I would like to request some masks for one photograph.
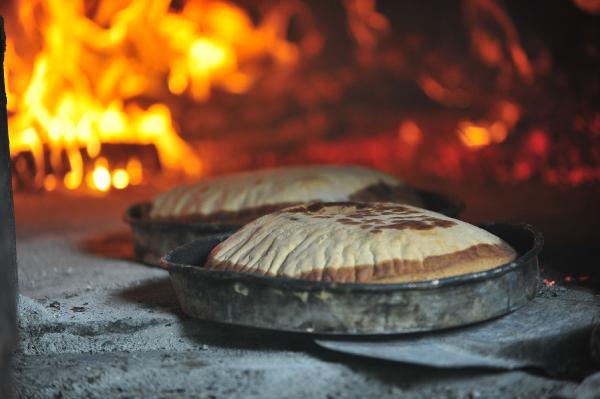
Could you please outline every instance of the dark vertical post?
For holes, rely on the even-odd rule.
[[[12,398],[14,394],[11,364],[11,357],[16,339],[16,295],[17,277],[15,231],[9,147],[9,142],[7,122],[7,103],[3,70],[6,39],[4,32],[4,20],[0,16],[0,398]]]

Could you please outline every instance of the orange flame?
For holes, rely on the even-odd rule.
[[[242,9],[222,1],[187,1],[181,10],[171,9],[169,0],[134,0],[100,1],[93,5],[83,0],[74,0],[67,6],[60,0],[16,1],[7,25],[8,32],[5,76],[7,84],[11,153],[31,152],[35,161],[35,185],[53,191],[58,185],[57,176],[46,172],[48,162],[53,173],[64,174],[63,185],[71,190],[79,187],[86,178],[85,159],[98,159],[105,143],[149,144],[155,146],[162,167],[168,171],[194,176],[203,173],[203,162],[181,137],[173,122],[171,110],[163,100],[171,96],[187,96],[196,101],[206,101],[214,88],[231,93],[243,93],[250,88],[257,76],[255,65],[267,58],[280,67],[292,67],[298,59],[299,46],[285,40],[286,18],[291,18],[292,10],[280,18],[268,17],[257,27]],[[118,189],[140,183],[142,167],[138,160],[118,170],[95,168],[92,172],[93,189],[104,191],[112,186]],[[67,171],[62,163],[65,154],[68,165]],[[140,106],[139,98],[151,106]]]
[[[472,46],[482,62],[488,65],[505,69],[509,65],[513,66],[523,81],[531,84],[535,77],[531,63],[521,44],[517,29],[506,11],[498,0],[463,0],[465,13],[471,33]],[[493,28],[488,25],[488,21],[494,21]]]

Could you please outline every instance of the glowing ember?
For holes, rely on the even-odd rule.
[[[535,155],[541,156],[546,155],[549,149],[550,143],[547,135],[542,129],[537,129],[530,134],[528,142],[528,146],[532,153],[537,154]]]
[[[459,136],[462,142],[468,147],[473,148],[477,148],[489,145],[492,142],[491,133],[485,126],[475,125],[469,122],[463,122],[459,124],[458,131]]]
[[[516,180],[525,180],[531,176],[532,170],[531,166],[529,162],[525,160],[521,160],[517,162],[516,162],[513,167],[513,178]]]
[[[518,109],[513,103],[508,105],[504,104],[500,110],[499,119],[492,123],[482,122],[477,123],[466,121],[459,123],[457,130],[458,137],[466,147],[477,149],[488,145],[501,143],[507,139],[510,130],[518,120]]]
[[[131,157],[127,163],[126,168],[127,173],[129,177],[129,183],[132,185],[140,185],[143,179],[143,170],[142,163],[135,157]]]
[[[101,191],[109,191],[111,184],[111,176],[109,171],[106,167],[102,166],[97,166],[94,170],[92,175],[93,179],[94,187]]]
[[[422,141],[423,135],[420,128],[414,121],[410,120],[406,120],[401,123],[399,127],[398,134],[399,139],[404,143],[411,146],[414,146],[418,144]]]
[[[499,143],[503,142],[506,138],[508,134],[508,132],[507,128],[505,124],[499,121],[493,123],[490,127],[490,136],[493,142],[495,143]]]
[[[126,170],[122,169],[115,169],[112,174],[112,184],[114,188],[119,189],[123,189],[127,187],[129,183],[129,176]]]
[[[57,180],[55,175],[49,174],[44,177],[43,184],[44,188],[48,191],[52,191],[56,189],[57,185]]]
[[[67,189],[72,190],[76,189],[80,186],[82,179],[80,173],[79,173],[74,170],[72,170],[65,175],[63,180],[64,184],[64,185]]]
[[[507,101],[503,101],[498,104],[499,112],[500,119],[510,128],[514,127],[519,120],[521,116],[521,112],[519,106],[512,102]]]
[[[547,286],[552,287],[556,285],[556,282],[554,280],[544,279],[543,278],[543,283]]]

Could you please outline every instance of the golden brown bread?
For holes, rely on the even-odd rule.
[[[349,200],[366,201],[390,201],[420,205],[420,200],[414,192],[393,176],[367,168],[356,166],[307,166],[269,169],[234,174],[203,180],[192,185],[177,187],[158,196],[153,202],[150,214],[151,219],[176,219],[195,220],[210,223],[245,223],[258,217],[288,206],[313,201],[345,201]]]
[[[388,203],[369,203],[343,202],[339,203],[316,203],[288,208],[262,217],[250,223],[213,249],[207,261],[207,267],[273,276],[322,281],[373,283],[390,283],[436,279],[487,270],[509,262],[515,259],[516,253],[508,244],[492,234],[473,225],[413,206]]]

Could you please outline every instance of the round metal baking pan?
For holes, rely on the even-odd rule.
[[[148,217],[151,206],[150,202],[134,204],[126,210],[124,220],[131,226],[134,251],[135,258],[149,265],[159,265],[160,259],[172,249],[191,241],[216,234],[231,233],[239,229],[240,225],[176,221],[153,220]]]
[[[161,258],[174,248],[191,241],[219,233],[226,233],[235,231],[241,227],[240,225],[226,224],[216,224],[196,222],[153,220],[148,217],[152,204],[148,202],[134,204],[126,210],[124,217],[125,222],[131,226],[135,257],[142,262],[153,265],[158,265]],[[453,217],[457,217],[464,207],[461,201],[447,195],[430,191],[416,189],[417,193],[422,200],[425,208]]]
[[[321,334],[367,335],[407,333],[443,329],[470,324],[503,315],[523,305],[536,294],[538,279],[538,256],[543,244],[543,236],[529,225],[491,224],[479,226],[507,241],[519,253],[516,260],[488,271],[429,281],[395,284],[372,284],[317,282],[295,279],[277,278],[238,272],[209,270],[202,266],[213,247],[231,234],[219,234],[189,243],[171,251],[160,264],[168,270],[179,302],[184,312],[191,316],[217,322],[277,330]]]

